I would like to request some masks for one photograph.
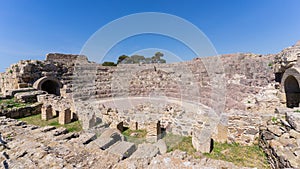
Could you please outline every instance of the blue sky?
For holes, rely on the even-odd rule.
[[[300,0],[229,0],[225,1],[207,0],[142,0],[112,0],[108,1],[60,0],[0,0],[0,71],[4,71],[11,63],[15,63],[19,60],[32,59],[44,59],[46,54],[51,52],[72,53],[80,53],[81,49],[90,36],[103,26],[116,19],[130,14],[144,12],[160,12],[172,14],[187,20],[197,26],[210,40],[219,54],[242,52],[248,52],[264,54],[271,53],[276,53],[286,47],[293,45],[296,41],[300,40]],[[114,60],[120,55],[125,54],[129,55],[145,48],[165,49],[178,55],[183,60],[190,60],[193,56],[183,45],[173,39],[165,37],[153,35],[143,35],[129,38],[121,42],[110,51],[106,60]],[[157,23],[162,26],[165,23]]]

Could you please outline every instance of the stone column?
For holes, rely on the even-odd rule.
[[[197,125],[193,126],[192,144],[194,148],[202,153],[210,153],[212,149],[213,141],[211,137],[211,132],[206,130],[203,130],[203,127],[199,125]]]
[[[146,127],[147,132],[146,139],[147,141],[151,142],[155,142],[160,139],[161,133],[160,121],[154,121],[150,122],[145,125]]]
[[[43,105],[41,111],[41,116],[42,120],[49,120],[53,118],[52,111],[52,106],[50,105]]]
[[[67,124],[71,122],[71,111],[68,107],[67,109],[65,109],[61,112],[59,114],[59,124],[63,124],[61,125]]]

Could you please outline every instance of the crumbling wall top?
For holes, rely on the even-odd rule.
[[[88,60],[87,57],[83,55],[66,54],[56,53],[48,53],[46,56],[46,61],[52,61],[66,63],[70,63],[81,62],[79,63],[86,62],[87,64]]]

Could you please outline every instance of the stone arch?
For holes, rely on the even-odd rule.
[[[36,89],[41,90],[48,92],[48,94],[54,94],[58,96],[60,96],[60,88],[62,88],[62,84],[61,83],[57,78],[53,77],[43,77],[39,79],[34,83],[33,87]]]
[[[299,68],[297,68],[293,67],[295,68],[290,68],[286,70],[282,78],[282,84],[284,91],[286,95],[286,106],[290,108],[297,107],[299,107],[300,99],[300,90],[299,86],[300,72]]]

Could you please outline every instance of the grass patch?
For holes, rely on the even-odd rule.
[[[23,103],[18,101],[14,98],[10,98],[12,99],[6,99],[0,100],[0,105],[3,106],[4,109],[16,108],[25,107],[29,105],[31,105],[31,103]]]
[[[225,143],[219,143],[215,142],[213,151],[210,153],[205,153],[204,155],[209,158],[231,162],[238,166],[250,167],[263,168],[270,168],[268,162],[267,163],[267,158],[263,151],[258,145],[250,146],[243,146],[236,143],[231,144]]]
[[[37,114],[39,115],[35,115],[18,119],[19,120],[27,122],[27,124],[30,124],[43,127],[46,126],[64,127],[70,132],[77,132],[82,131],[82,129],[81,125],[79,121],[72,122],[68,124],[62,125],[61,126],[58,122],[58,118],[57,117],[49,120],[47,121],[42,120],[41,118],[41,114]]]
[[[163,139],[165,140],[167,147],[167,151],[170,152],[176,150],[180,150],[186,152],[187,152],[187,154],[194,156],[194,153],[196,153],[196,151],[193,146],[192,143],[192,137],[190,136],[186,137],[178,135],[171,134],[167,134]]]
[[[137,144],[137,145],[142,143],[146,142],[146,137],[147,131],[145,130],[132,130],[128,129],[122,132],[122,133],[125,137],[127,141]]]
[[[220,160],[231,162],[238,166],[258,168],[270,168],[265,154],[261,148],[257,145],[249,146],[244,146],[237,143],[230,144],[228,143],[222,143],[214,142],[214,146],[212,152],[203,154],[205,157]],[[202,155],[197,152],[194,148],[192,144],[192,137],[188,136],[188,137],[167,133],[163,139],[165,140],[167,147],[169,152],[176,150],[180,150],[185,152],[189,155],[193,156],[195,158],[201,158]]]

